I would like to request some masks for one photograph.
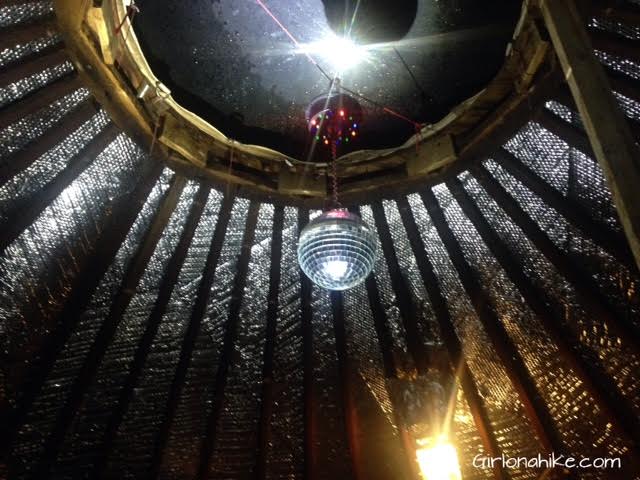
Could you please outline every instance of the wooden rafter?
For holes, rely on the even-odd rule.
[[[44,49],[16,62],[0,68],[0,88],[2,88],[40,72],[68,61],[68,57],[65,51],[63,43],[57,43],[51,47]]]
[[[311,303],[312,285],[310,280],[300,269],[301,327],[302,331],[303,365],[303,385],[304,445],[304,480],[315,480],[317,473],[317,462],[318,456],[315,439],[316,435],[316,417],[314,373],[312,310]],[[298,209],[298,231],[302,230],[309,221],[309,210]]]
[[[522,207],[518,203],[516,199],[488,172],[484,166],[478,164],[472,171],[476,179],[495,201],[511,218],[514,224],[518,226],[535,246],[568,281],[573,287],[586,308],[594,314],[601,321],[606,322],[608,326],[620,336],[621,340],[637,351],[640,349],[640,330],[625,319],[616,314],[611,308],[600,289],[589,273],[582,268],[557,247],[549,237]]]
[[[57,32],[57,26],[55,18],[52,14],[45,17],[40,18],[28,23],[23,23],[0,29],[0,50],[3,50],[15,47],[17,45],[29,42],[41,38],[54,36]]]
[[[406,334],[407,347],[419,374],[425,374],[429,367],[429,357],[417,323],[418,317],[417,307],[401,270],[392,239],[385,213],[381,202],[374,202],[371,206],[374,219],[380,240],[384,257],[386,261],[393,289],[397,299],[397,304]]]
[[[95,159],[116,137],[121,132],[116,125],[110,123],[97,135],[76,155],[69,161],[64,169],[52,180],[39,191],[34,197],[11,213],[0,233],[0,252],[5,249],[23,232],[30,226],[51,202],[83,172],[90,166]]]
[[[530,424],[540,440],[543,449],[547,452],[560,452],[564,450],[547,406],[542,400],[534,381],[529,372],[518,350],[510,338],[504,326],[496,314],[494,307],[487,293],[482,287],[477,277],[465,259],[463,252],[446,220],[443,212],[432,190],[425,190],[420,195],[437,231],[444,244],[466,292],[498,356],[505,368],[506,373],[519,397]]]
[[[210,246],[205,263],[192,310],[183,338],[178,361],[168,395],[162,418],[152,449],[152,458],[149,468],[148,477],[155,480],[159,476],[164,453],[180,398],[186,379],[192,356],[209,299],[218,264],[234,201],[234,195],[226,194],[222,202]]]
[[[563,319],[551,312],[549,295],[531,281],[525,273],[525,268],[491,226],[484,215],[458,179],[453,179],[446,183],[462,210],[472,223],[482,239],[514,285],[522,295],[525,301],[557,347],[561,357],[574,372],[601,408],[608,421],[618,430],[638,445],[636,453],[640,452],[640,421],[626,399],[620,394],[619,390],[600,366],[584,359],[584,349],[573,331],[565,326]]]
[[[399,211],[425,288],[429,297],[439,328],[441,336],[447,350],[453,371],[458,372],[458,377],[486,453],[492,457],[500,457],[501,451],[490,421],[483,398],[478,389],[470,369],[465,359],[462,345],[457,334],[447,306],[447,302],[439,286],[438,278],[429,259],[426,247],[422,239],[412,211],[407,198],[401,198],[398,202]],[[500,480],[507,479],[508,475],[501,464],[497,463],[493,467],[494,478]]]
[[[50,128],[42,135],[30,142],[23,148],[14,153],[7,158],[0,160],[0,188],[18,174],[26,169],[41,156],[48,152],[70,135],[83,124],[93,117],[98,112],[97,107],[91,100],[87,100],[67,114],[58,122]]]
[[[7,445],[12,443],[19,429],[23,425],[32,405],[38,397],[61,351],[74,330],[81,312],[83,312],[106,271],[113,262],[115,256],[163,170],[163,166],[158,162],[147,162],[135,188],[119,199],[102,230],[104,232],[97,240],[87,265],[72,283],[69,296],[60,312],[57,316],[58,320],[33,364],[31,369],[19,391],[16,406],[4,423],[4,432],[0,440],[0,451],[4,451]]]
[[[66,434],[93,380],[104,357],[116,334],[119,325],[136,291],[137,286],[156,247],[174,211],[186,182],[185,177],[175,176],[163,199],[136,252],[130,261],[119,289],[112,300],[109,313],[100,326],[96,338],[89,351],[79,372],[75,377],[69,394],[61,410],[58,415],[53,429],[45,443],[44,452],[35,469],[35,478],[47,478],[61,448]]]
[[[21,120],[25,117],[38,111],[64,96],[82,87],[82,83],[76,73],[73,72],[64,76],[10,104],[0,110],[0,129],[3,129]]]
[[[150,351],[169,303],[194,235],[206,205],[210,190],[206,185],[199,188],[194,198],[178,243],[168,262],[161,282],[158,291],[157,297],[127,373],[126,379],[108,421],[100,446],[97,450],[98,455],[92,468],[91,478],[100,479],[105,474],[107,463],[115,441],[119,427],[122,422],[133,397],[135,388],[141,375]]]
[[[269,276],[269,287],[267,299],[266,328],[266,334],[263,358],[262,381],[262,392],[260,406],[260,416],[258,434],[258,449],[256,463],[256,480],[266,480],[267,455],[271,438],[271,419],[273,410],[274,394],[273,382],[274,356],[276,345],[280,282],[282,275],[281,267],[284,213],[284,207],[276,206],[274,210],[271,244],[271,254]]]
[[[596,157],[609,184],[625,232],[638,266],[640,267],[640,197],[637,190],[640,183],[640,152],[608,83],[605,73],[595,56],[586,29],[573,0],[540,0],[540,6],[544,20],[590,140]],[[622,55],[628,60],[640,62],[640,41],[627,39],[600,31],[591,32],[591,38],[594,47],[603,49],[611,53]]]
[[[591,215],[572,199],[562,194],[556,189],[550,185],[532,170],[512,154],[504,149],[499,149],[491,157],[512,176],[537,195],[548,205],[562,215],[570,223],[579,229],[589,238],[625,265],[633,265],[633,256],[623,235],[613,231],[608,226],[595,221]]]

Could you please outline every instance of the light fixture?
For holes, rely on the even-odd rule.
[[[457,452],[452,444],[445,435],[434,438],[423,439],[417,441],[418,447],[416,451],[416,457],[424,480],[461,480],[462,478]]]
[[[349,289],[363,282],[372,270],[374,265],[376,253],[376,239],[373,233],[360,217],[343,209],[334,209],[324,213],[313,220],[301,231],[298,246],[298,258],[301,269],[315,284],[326,289],[339,291]]]
[[[315,56],[319,56],[331,64],[336,74],[340,75],[348,70],[353,68],[367,59],[369,55],[367,47],[357,44],[347,37],[338,36],[329,30],[322,40],[300,45],[299,53]]]

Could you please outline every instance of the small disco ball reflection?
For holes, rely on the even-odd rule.
[[[343,209],[335,209],[324,213],[313,220],[301,231],[298,246],[298,257],[299,265],[307,276],[317,285],[326,289],[338,291],[349,289],[363,282],[372,270],[374,265],[376,254],[376,239],[373,233],[360,217]]]

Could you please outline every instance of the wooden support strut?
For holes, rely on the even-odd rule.
[[[50,83],[18,100],[8,105],[0,110],[0,130],[5,128],[19,121],[25,117],[42,109],[64,96],[82,87],[82,83],[76,72],[72,72]]]
[[[547,406],[543,402],[519,352],[513,343],[497,315],[487,293],[482,288],[471,268],[466,261],[462,250],[448,224],[435,196],[431,190],[426,190],[421,193],[423,202],[444,244],[466,292],[497,354],[505,368],[506,373],[514,387],[523,406],[528,419],[533,429],[537,435],[545,452],[561,452],[563,449]]]
[[[116,334],[117,329],[135,293],[139,282],[168,222],[178,202],[186,182],[185,177],[175,176],[162,201],[153,220],[149,226],[142,241],[128,266],[120,287],[112,301],[109,313],[102,324],[78,374],[75,378],[69,394],[63,407],[58,415],[54,428],[45,443],[43,455],[34,471],[34,479],[47,478],[59,451],[63,444],[64,438],[97,372],[101,362]]]
[[[458,372],[458,377],[486,453],[493,458],[500,457],[502,453],[494,433],[485,404],[466,361],[461,343],[457,334],[447,306],[447,302],[439,287],[439,282],[428,256],[426,247],[422,239],[408,200],[405,196],[397,201],[400,214],[405,229],[425,287],[435,314],[435,318],[439,326],[440,333],[449,355],[452,370]],[[493,468],[494,478],[499,480],[508,479],[509,475],[501,463],[496,463]]]
[[[605,322],[629,347],[636,351],[640,351],[640,331],[634,325],[622,318],[612,311],[606,299],[592,277],[560,250],[532,218],[522,209],[517,202],[487,170],[484,166],[479,165],[471,170],[480,184],[503,210],[510,216],[513,221],[525,234],[536,247],[572,285],[582,301],[585,307],[601,321]]]
[[[57,123],[47,130],[44,134],[27,144],[25,147],[11,155],[6,159],[0,159],[0,188],[4,185],[16,175],[25,170],[41,156],[52,149],[86,122],[90,120],[99,110],[92,100],[87,100],[66,115]]]
[[[62,64],[67,61],[69,58],[64,48],[64,44],[61,42],[41,51],[37,52],[10,64],[0,68],[0,88],[4,88],[9,85],[52,67]]]
[[[103,233],[97,240],[90,260],[87,265],[73,282],[71,293],[58,316],[58,320],[53,331],[48,337],[22,387],[14,409],[4,423],[4,433],[0,440],[0,452],[13,442],[19,428],[23,425],[29,411],[40,392],[54,366],[56,359],[74,330],[80,313],[84,311],[100,281],[115,257],[120,247],[152,189],[156,183],[164,167],[160,162],[149,161],[145,166],[140,179],[135,188],[116,203],[113,212],[102,229]]]
[[[209,478],[210,474],[211,459],[217,442],[217,431],[224,404],[226,386],[229,372],[233,365],[233,359],[239,332],[241,307],[245,291],[247,276],[251,254],[251,249],[254,244],[256,228],[260,206],[258,202],[253,201],[250,205],[247,216],[245,229],[242,240],[242,245],[237,265],[231,297],[228,318],[226,322],[221,355],[214,383],[212,405],[206,423],[205,435],[202,440],[198,470],[196,478],[200,480],[205,480]],[[205,312],[205,308],[202,308],[202,316]],[[209,284],[207,291],[212,290]]]
[[[402,275],[397,256],[394,248],[388,223],[381,203],[376,200],[371,206],[374,219],[380,240],[384,256],[386,260],[393,289],[397,298],[397,305],[400,312],[406,334],[407,346],[419,374],[423,374],[427,372],[429,365],[429,357],[418,327],[417,318],[417,309],[405,279]]]
[[[20,207],[9,216],[0,233],[0,251],[5,250],[25,229],[31,225],[47,206],[73,182],[117,136],[121,132],[115,124],[110,123],[80,151],[54,179],[46,185],[31,199],[24,205]]]
[[[226,193],[222,203],[199,285],[195,301],[184,336],[174,376],[169,391],[165,409],[159,429],[152,450],[152,457],[148,474],[148,479],[155,479],[159,476],[163,456],[169,437],[170,431],[191,361],[192,354],[199,334],[202,321],[207,306],[226,232],[234,200],[234,194]]]
[[[304,480],[315,480],[317,475],[317,460],[318,456],[315,439],[316,435],[316,416],[314,376],[313,341],[312,312],[311,301],[312,285],[310,280],[303,271],[299,270],[300,277],[301,319],[303,358],[303,384],[304,418]],[[310,220],[308,210],[298,209],[298,231],[302,230]]]
[[[609,226],[597,222],[578,204],[570,198],[564,195],[550,185],[511,153],[504,149],[499,149],[490,157],[495,161],[511,175],[538,196],[548,205],[562,215],[570,223],[579,229],[589,238],[602,248],[608,252],[624,265],[635,266],[633,256],[623,235],[612,231]]]
[[[340,381],[339,389],[342,396],[346,432],[348,440],[353,476],[354,480],[364,480],[362,469],[363,461],[360,443],[359,423],[352,386],[354,386],[352,366],[348,356],[344,309],[344,300],[342,292],[331,291],[330,295],[331,299],[332,316]]]
[[[547,293],[534,285],[524,272],[524,268],[492,228],[483,214],[457,178],[446,183],[465,214],[473,224],[484,242],[505,271],[507,275],[522,295],[527,304],[553,340],[562,358],[580,379],[589,393],[596,401],[609,421],[618,431],[623,433],[637,445],[636,455],[640,450],[640,421],[624,397],[620,394],[619,390],[600,366],[584,360],[585,349],[572,331],[564,325],[563,319],[557,317],[549,307],[550,301]],[[592,359],[597,357],[593,352],[589,352]]]
[[[195,195],[178,243],[168,262],[158,290],[158,294],[144,331],[129,367],[127,376],[107,424],[100,446],[97,450],[98,454],[93,466],[90,478],[98,480],[105,474],[107,462],[114,444],[119,427],[123,420],[134,393],[148,356],[165,313],[196,230],[206,205],[210,190],[209,186],[201,185]]]
[[[561,139],[570,146],[580,151],[590,158],[595,158],[594,154],[587,136],[581,128],[568,122],[551,111],[545,108],[536,115],[533,120],[540,124],[541,126]]]
[[[269,285],[266,318],[266,335],[263,359],[262,382],[262,389],[258,438],[258,448],[255,471],[257,480],[265,480],[267,475],[266,469],[269,446],[271,439],[271,421],[274,399],[273,376],[279,303],[279,292],[281,277],[282,243],[283,238],[284,206],[274,206],[274,212],[271,245],[271,261],[269,275]]]
[[[637,263],[640,268],[640,196],[636,193],[640,182],[640,150],[635,143],[628,126],[612,92],[603,69],[594,55],[586,29],[573,0],[539,0],[542,14],[575,101],[589,137],[596,157],[602,168],[611,190],[624,230]],[[640,62],[640,49],[636,40],[633,47],[614,50],[629,60]],[[594,40],[594,46],[611,50],[611,43],[602,44],[602,33]],[[625,46],[632,41],[625,41]]]

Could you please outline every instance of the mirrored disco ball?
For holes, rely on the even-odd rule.
[[[324,213],[313,220],[301,231],[298,246],[298,258],[300,266],[306,275],[317,285],[330,290],[345,290],[361,284],[373,269],[376,255],[376,239],[370,228],[362,221],[360,217],[343,209],[336,209]]]

